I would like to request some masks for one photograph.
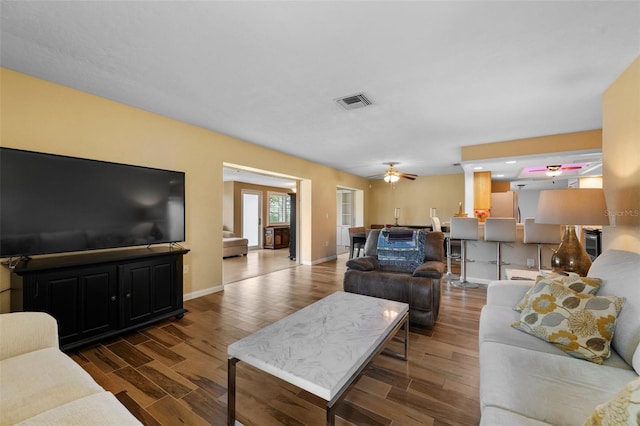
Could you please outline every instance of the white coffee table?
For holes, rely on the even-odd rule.
[[[333,426],[335,418],[334,408],[345,392],[374,357],[383,350],[385,345],[404,324],[404,354],[385,351],[406,361],[408,346],[408,304],[345,292],[336,292],[228,346],[228,425],[235,424],[236,363],[242,361],[297,386],[327,401],[326,423]]]

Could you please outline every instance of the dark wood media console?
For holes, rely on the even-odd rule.
[[[67,350],[128,331],[146,326],[157,321],[173,316],[181,318],[186,311],[183,307],[183,256],[190,250],[154,247],[42,258],[19,262],[13,270],[11,281],[11,311],[42,311],[50,314],[58,320],[60,349]]]

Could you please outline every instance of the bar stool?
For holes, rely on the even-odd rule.
[[[475,288],[479,285],[467,281],[466,276],[466,264],[467,260],[466,255],[466,246],[467,240],[478,240],[479,235],[478,228],[478,218],[452,217],[450,223],[450,233],[449,238],[452,239],[461,240],[461,274],[460,281],[451,283],[455,286],[463,288]]]
[[[354,256],[354,249],[356,253],[355,257],[360,257],[360,251],[364,252],[364,248],[366,240],[366,231],[365,227],[351,227],[348,229],[350,238],[350,250],[349,259],[352,259]]]
[[[523,242],[526,244],[537,244],[537,259],[539,272],[542,272],[543,267],[542,264],[542,244],[559,244],[561,241],[561,230],[560,225],[542,224],[536,224],[534,218],[525,218],[524,225],[524,235]]]
[[[451,252],[450,239],[448,233],[444,233],[445,240],[445,244],[447,263],[447,274],[446,272],[447,277],[451,279],[453,276],[451,272]],[[437,217],[433,216],[431,217],[432,231],[435,232],[442,232],[442,229],[440,219]]]
[[[497,272],[497,279],[501,280],[502,252],[501,247],[503,242],[515,242],[516,238],[516,222],[515,218],[487,218],[485,221],[485,235],[484,240],[496,242],[497,252],[496,258]]]

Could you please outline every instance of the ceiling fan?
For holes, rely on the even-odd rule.
[[[386,170],[383,178],[385,182],[390,183],[394,183],[398,182],[402,178],[411,180],[415,180],[418,176],[414,174],[402,173],[400,172],[394,167],[397,163],[388,162],[390,163],[383,163],[389,165],[389,168]]]
[[[550,177],[555,177],[560,175],[564,171],[569,171],[578,170],[582,168],[584,164],[578,164],[574,165],[548,165],[544,168],[532,169],[527,170],[530,173],[545,172],[546,175]]]

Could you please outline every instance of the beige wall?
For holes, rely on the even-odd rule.
[[[509,141],[505,141],[462,147],[461,156],[462,161],[467,161],[517,156],[536,155],[534,154],[565,152],[594,149],[602,149],[602,129],[593,130],[522,139]]]
[[[608,209],[611,215],[612,225],[603,229],[603,249],[622,249],[640,253],[640,55],[613,83],[603,95],[603,184]]]
[[[229,231],[235,232],[234,227],[234,211],[235,207],[234,198],[234,182],[231,181],[223,183],[223,202],[222,206],[223,210],[223,229]]]
[[[418,177],[415,181],[402,179],[394,186],[381,180],[372,181],[367,205],[368,219],[365,223],[366,227],[372,224],[391,224],[395,223],[394,214],[394,208],[400,208],[399,224],[410,225],[430,225],[430,208],[436,208],[438,216],[442,222],[447,222],[458,209],[458,203],[464,200],[464,174],[456,174]]]
[[[338,185],[366,190],[369,181],[355,176],[214,132],[6,69],[1,67],[0,146],[182,171],[186,172],[186,247],[192,250],[184,259],[191,272],[184,277],[184,292],[187,297],[203,294],[222,286],[223,162],[244,165],[257,169],[281,173],[303,179],[305,193],[300,195],[305,201],[300,213],[303,228],[300,254],[302,263],[312,263],[335,257],[336,201],[335,192]],[[0,289],[8,286],[9,274],[5,267],[0,272]]]

